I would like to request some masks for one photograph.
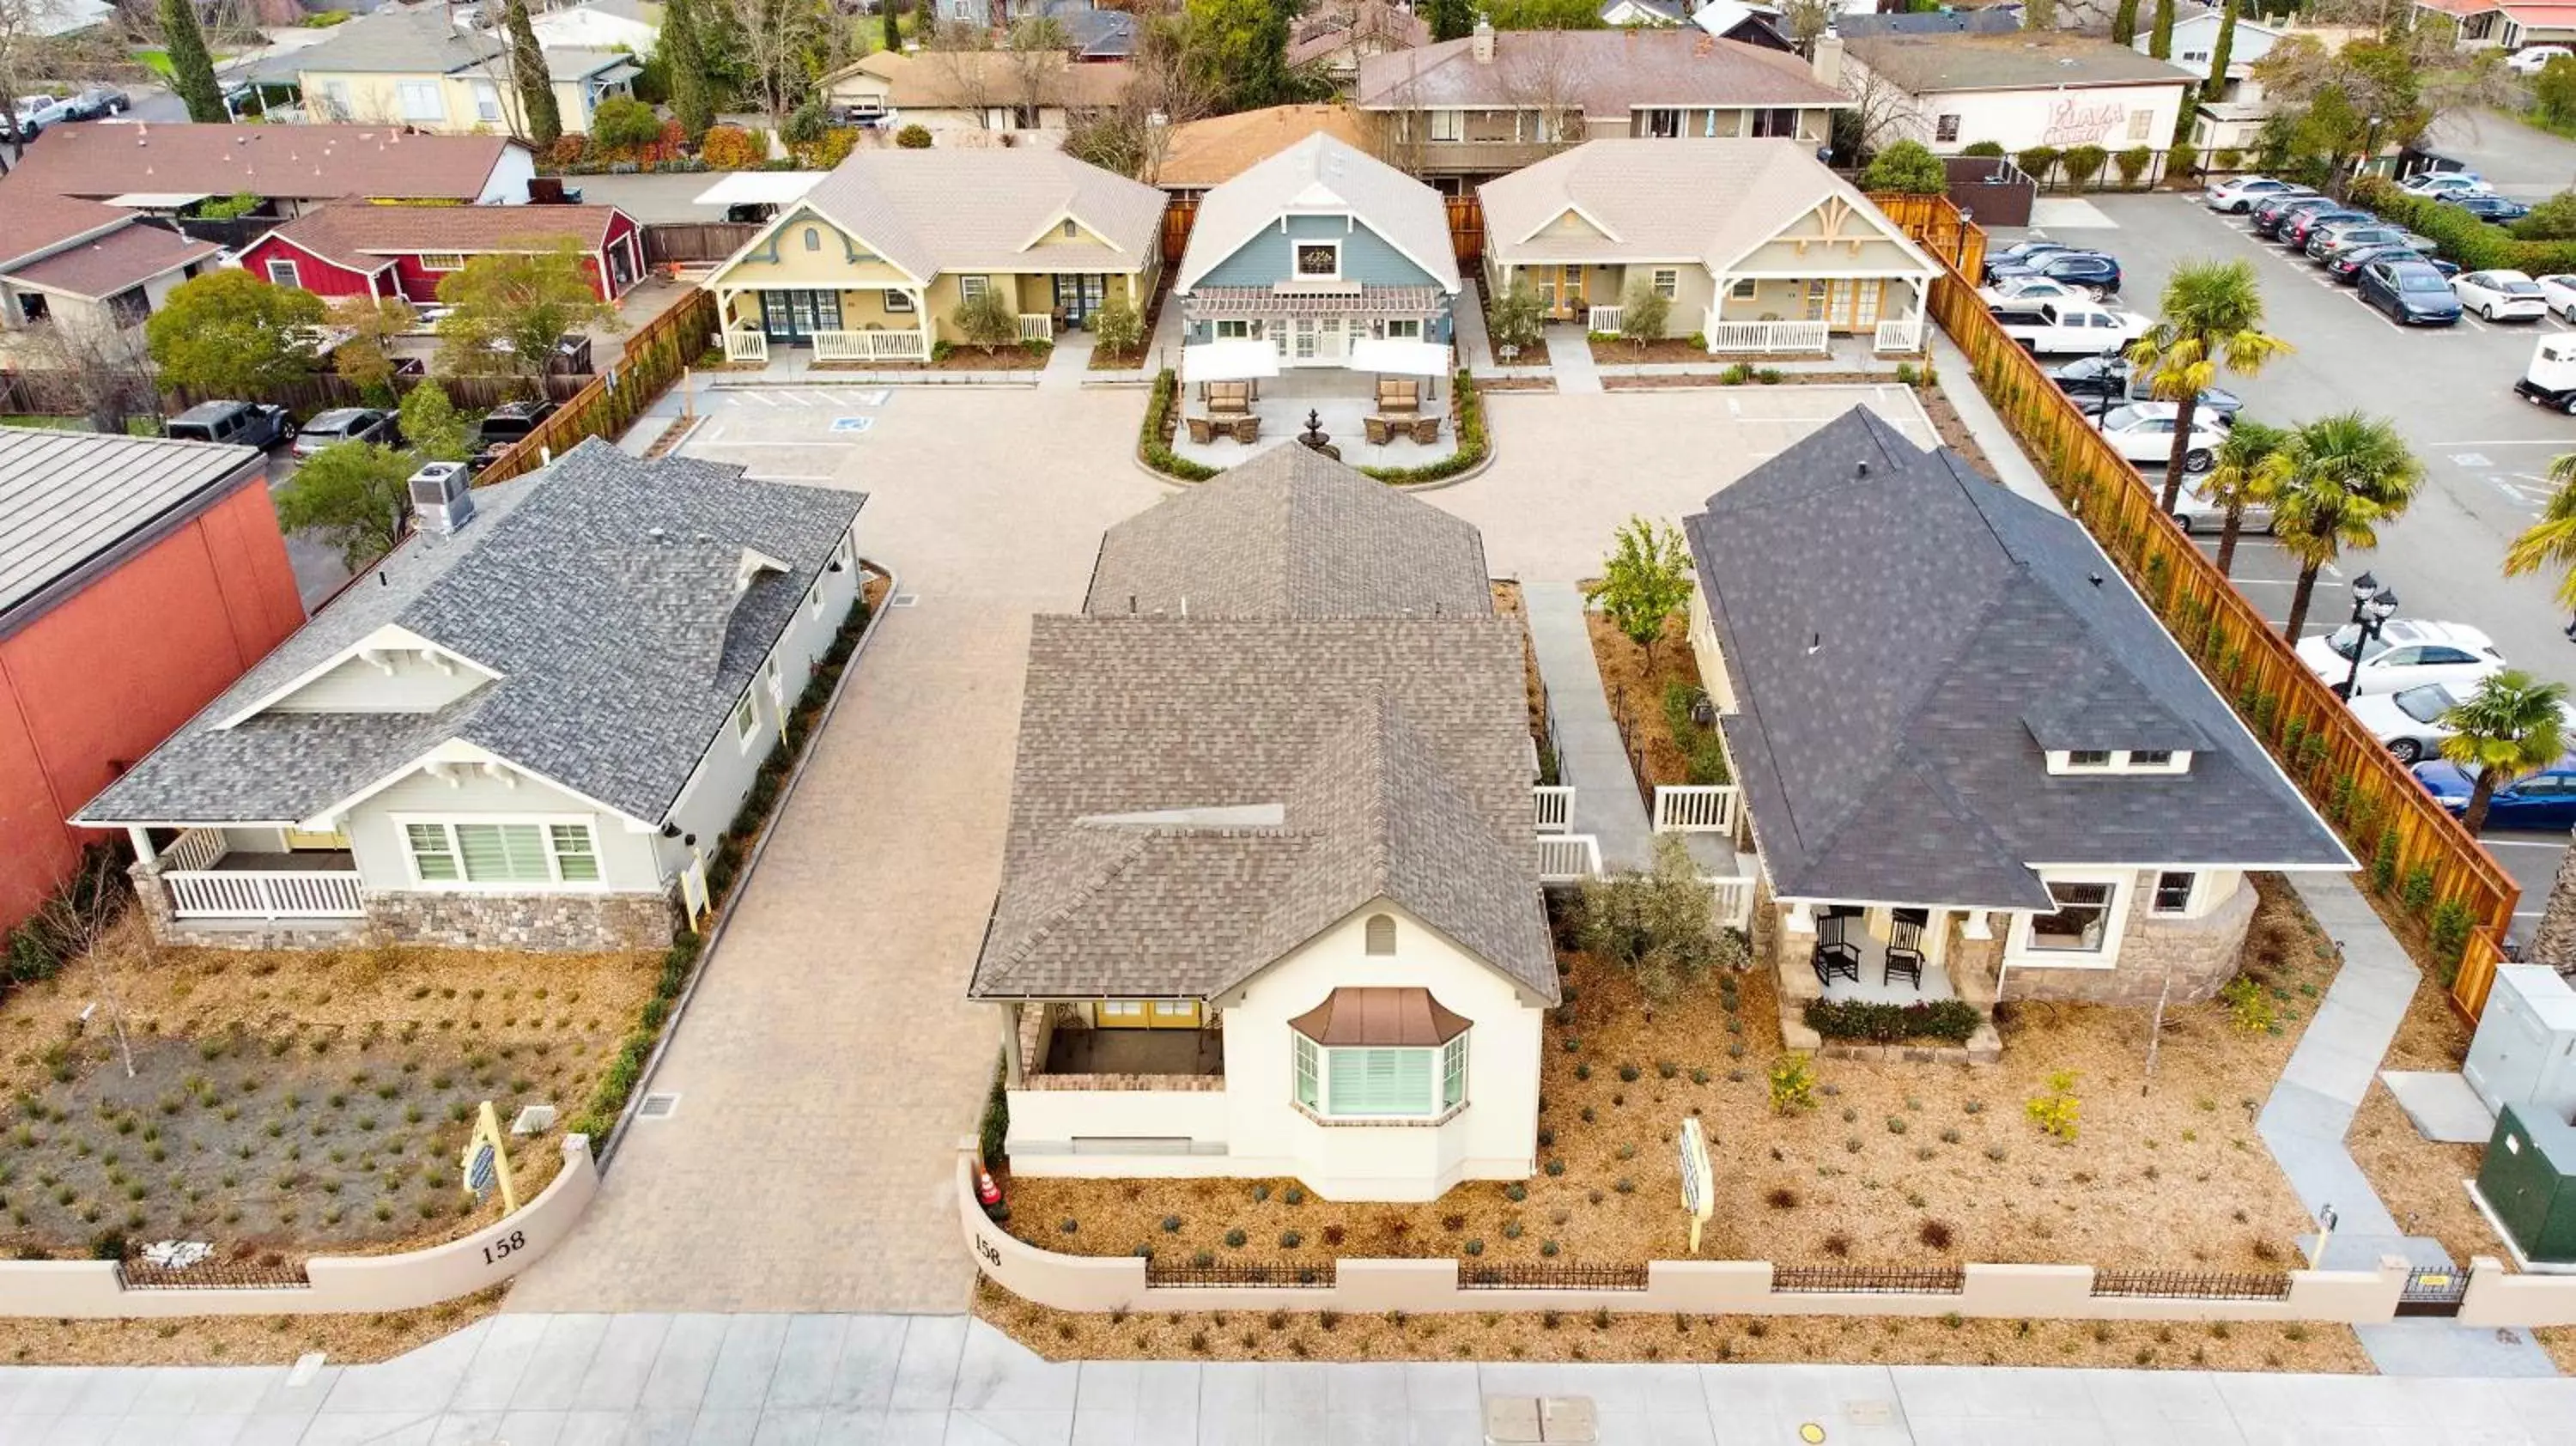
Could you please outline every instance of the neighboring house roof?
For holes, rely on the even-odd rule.
[[[510,148],[526,145],[502,136],[408,134],[385,125],[211,125],[151,123],[70,125],[49,129],[25,151],[7,183],[13,196],[22,191],[97,198],[136,193],[248,194],[297,200],[351,198],[472,201],[479,196]]]
[[[1579,106],[1589,117],[1622,118],[1638,106],[1848,106],[1849,97],[1817,81],[1808,63],[1793,55],[1679,28],[1581,31],[1505,31],[1494,34],[1495,59],[1487,64],[1474,60],[1471,37],[1363,59],[1357,90],[1362,109],[1385,110],[1475,106]]]
[[[1949,450],[1921,450],[1869,410],[1855,408],[1716,494],[1684,524],[1738,709],[1721,719],[1768,873],[1779,897],[2042,910],[2053,907],[2032,866],[2046,863],[2350,869],[2351,857],[2077,523],[1987,480]],[[2049,775],[2044,748],[2190,749],[2190,770],[2176,775]]]
[[[1187,489],[1106,531],[1083,610],[1094,615],[1169,614],[1193,617],[1482,616],[1493,610],[1480,534],[1473,524],[1421,504],[1307,448],[1278,446],[1228,471],[1225,486]]]
[[[1847,40],[1848,53],[1892,84],[1911,94],[2008,89],[2054,89],[2067,86],[2198,82],[2201,75],[2110,41],[2061,31],[2031,32],[2016,30],[2008,34],[1875,35]]]
[[[1201,201],[1174,287],[1182,293],[1284,215],[1347,215],[1376,234],[1453,295],[1461,286],[1444,203],[1432,188],[1330,134],[1313,133],[1210,190]]]
[[[309,819],[394,774],[442,743],[467,742],[640,821],[662,820],[865,503],[863,494],[745,479],[742,467],[675,458],[644,462],[593,438],[533,475],[473,492],[477,515],[454,535],[417,534],[258,664],[250,673],[84,807],[80,818],[95,822],[277,822]],[[498,676],[431,713],[261,712],[222,727],[392,625]],[[761,568],[737,591],[746,549],[784,565],[784,572]]]
[[[1037,72],[1041,78],[1034,103],[1030,99],[1021,55],[1009,51],[979,50],[971,51],[874,52],[827,78],[825,83],[861,74],[887,82],[887,99],[894,107],[927,109],[978,108],[1031,103],[1073,109],[1104,108],[1118,103],[1128,82],[1128,67],[1122,62],[1074,64],[1060,53],[1048,56]]]
[[[133,213],[91,201],[49,194],[16,177],[0,179],[0,270],[65,246],[82,237],[105,234],[134,223]]]
[[[327,40],[262,63],[260,77],[280,81],[304,74],[450,74],[482,67],[504,56],[507,40],[497,33],[457,28],[445,6],[430,5],[415,9],[385,9],[335,26]],[[544,52],[550,78],[557,81],[583,78],[634,58],[608,49],[548,48]]]
[[[325,205],[284,223],[260,238],[280,238],[315,256],[353,270],[378,271],[394,257],[429,252],[476,253],[543,250],[567,238],[586,253],[601,250],[623,212],[610,205],[559,205],[390,208],[360,202]]]
[[[110,297],[151,279],[218,256],[222,248],[130,219],[129,224],[24,264],[0,267],[7,281],[93,299]]]
[[[1184,123],[1171,129],[1166,154],[1157,171],[1156,182],[1167,189],[1207,189],[1231,179],[1247,168],[1315,134],[1326,134],[1353,146],[1365,145],[1365,129],[1356,112],[1345,106],[1316,104],[1269,107]]]
[[[40,429],[0,428],[0,633],[14,626],[16,612],[56,585],[109,558],[135,538],[198,509],[260,462],[260,453],[246,447]]]
[[[1954,33],[1989,34],[2019,33],[2023,26],[2022,18],[2017,12],[2003,10],[1959,10],[1884,14],[1844,13],[1833,18],[1833,30],[1847,40],[1868,36],[1949,34]]]
[[[1177,497],[1109,535],[1102,556],[1142,596],[1167,597],[1204,585],[1243,614],[1127,613],[1124,596],[1093,595],[1087,616],[1039,616],[1033,628],[1002,889],[971,991],[983,997],[1211,997],[1235,986],[1356,910],[1388,898],[1550,1003],[1559,996],[1526,821],[1531,768],[1521,628],[1491,613],[1480,547],[1466,546],[1455,520],[1319,457],[1287,458],[1282,447]],[[1387,607],[1402,587],[1386,565],[1417,558],[1419,601],[1477,603],[1471,613],[1333,617],[1331,588],[1279,583],[1282,556],[1320,565],[1344,559],[1371,578],[1355,605]],[[1317,541],[1269,536],[1280,525],[1323,529]]]
[[[1777,13],[1768,7],[1744,3],[1740,0],[1709,0],[1689,16],[1697,27],[1711,35],[1733,38],[1749,43],[1786,49],[1791,44],[1779,28]]]
[[[1049,0],[1042,14],[1062,29],[1070,53],[1086,60],[1123,59],[1133,55],[1136,39],[1135,15],[1125,11],[1094,8],[1076,0]]]
[[[1620,12],[1635,12],[1657,23],[1677,24],[1686,17],[1680,0],[1604,0],[1597,13],[1605,23],[1618,23],[1612,18]]]
[[[1159,256],[1161,216],[1168,199],[1161,191],[1048,149],[898,149],[856,153],[807,193],[799,210],[789,210],[753,248],[809,208],[859,238],[906,272],[924,281],[944,270],[1138,271]],[[1064,219],[1071,219],[1096,239],[1033,245]]]
[[[1820,205],[1838,198],[1931,275],[1940,270],[1856,188],[1816,160],[1810,146],[1787,138],[1667,140],[1612,138],[1592,141],[1480,186],[1488,252],[1504,262],[1585,261],[1614,257],[1637,261],[1699,261],[1721,270]],[[1586,224],[1578,234],[1545,231],[1570,211]]]
[[[1297,19],[1286,50],[1286,60],[1293,67],[1325,61],[1345,68],[1357,59],[1347,52],[1372,42],[1382,51],[1417,47],[1431,43],[1431,27],[1410,9],[1382,0],[1330,0]]]

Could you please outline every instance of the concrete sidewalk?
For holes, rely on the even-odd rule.
[[[2252,1443],[2477,1442],[2489,1446],[2576,1446],[2576,1383],[2561,1381],[2396,1381],[2367,1377],[1942,1367],[1045,1362],[980,1320],[856,1315],[568,1315],[492,1317],[390,1363],[296,1373],[289,1368],[0,1368],[0,1446],[81,1443],[446,1446],[648,1443],[1113,1443],[1149,1446],[1225,1443],[1477,1445],[1485,1398],[1578,1395],[1594,1402],[1604,1446],[1795,1442],[1810,1423],[1836,1446],[2014,1443],[2248,1446]]]
[[[1586,625],[1583,596],[1573,583],[1526,581],[1522,587],[1534,654],[1549,696],[1561,781],[1575,787],[1570,832],[1595,837],[1605,869],[1646,868],[1652,865],[1651,825],[1637,790],[1633,769],[1610,711]],[[1659,701],[1631,700],[1632,706],[1660,706]]]
[[[1552,323],[1545,328],[1545,344],[1549,365],[1555,376],[1558,391],[1563,394],[1601,393],[1603,389],[1601,375],[1585,332],[1581,327],[1568,323]]]
[[[2020,496],[2063,514],[2066,510],[1977,387],[1969,360],[1944,331],[1936,327],[1930,331],[1930,351],[1943,392],[1985,454],[1997,479]]]

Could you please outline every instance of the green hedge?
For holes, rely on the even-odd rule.
[[[1984,1020],[1976,1007],[1962,1000],[1952,999],[1899,1005],[1856,1000],[1831,1000],[1819,998],[1806,1002],[1803,1022],[1826,1040],[1855,1040],[1885,1044],[1926,1039],[1965,1044]]]
[[[1009,1112],[1007,1098],[1007,1056],[997,1057],[995,1068],[979,1123],[979,1143],[980,1155],[987,1168],[998,1168],[1005,1157],[1009,1125]]]
[[[2382,177],[2364,177],[2355,183],[2350,194],[2352,203],[2397,225],[2435,240],[2441,255],[2468,270],[2515,269],[2535,276],[2576,270],[2576,242],[2535,242],[2521,240],[2458,207],[2406,193]]]
[[[1181,457],[1170,448],[1177,408],[1177,375],[1171,368],[1164,368],[1156,377],[1140,437],[1139,456],[1153,469],[1184,481],[1202,481],[1216,476],[1219,469],[1210,468]]]

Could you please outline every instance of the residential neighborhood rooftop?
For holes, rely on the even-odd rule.
[[[509,148],[525,144],[503,136],[406,134],[397,127],[380,125],[209,125],[159,123],[65,125],[49,129],[27,147],[5,185],[9,211],[26,192],[97,199],[134,193],[239,194],[302,200],[352,198],[473,201],[480,196]]]
[[[905,53],[879,50],[863,57],[822,83],[855,73],[871,74],[889,82],[888,98],[897,107],[982,109],[996,104],[1039,103],[1072,107],[1108,106],[1118,101],[1128,81],[1128,66],[1123,60],[1074,63],[1060,56],[1035,69],[1034,99],[1027,66],[1013,52],[988,50]]]
[[[43,429],[0,427],[0,632],[16,625],[18,611],[89,567],[191,515],[256,472],[261,454],[247,447]]]
[[[210,242],[199,241],[153,226],[136,222],[81,241],[25,264],[2,268],[11,282],[93,298],[104,298],[126,290],[146,280],[221,255],[221,248]]]
[[[500,34],[458,27],[448,6],[431,5],[413,9],[389,7],[338,24],[321,43],[284,53],[258,67],[258,76],[271,81],[289,81],[304,73],[448,74],[488,65],[501,58],[508,46]],[[614,51],[550,47],[545,51],[548,72],[557,81],[587,75],[618,61],[632,62],[635,57]],[[493,78],[508,84],[507,74],[496,70]]]
[[[1202,189],[1221,184],[1261,161],[1319,132],[1355,146],[1365,146],[1367,134],[1357,113],[1345,105],[1310,104],[1269,107],[1186,122],[1170,129],[1167,152],[1153,178],[1166,189]]]
[[[444,251],[462,254],[538,247],[564,239],[589,252],[605,246],[610,229],[622,211],[606,205],[548,205],[436,207],[387,207],[357,202],[322,206],[286,222],[270,232],[321,258],[360,270],[376,269],[397,254]]]
[[[1048,149],[991,149],[867,150],[852,156],[805,195],[805,204],[855,235],[914,277],[927,278],[943,270],[1009,269],[1027,263],[1032,246],[1045,240],[1047,260],[1060,270],[1134,271],[1150,265],[1159,248],[1163,192]],[[1089,235],[1083,240],[1054,240],[1047,230],[1070,218]]]
[[[537,473],[472,493],[476,516],[451,535],[418,532],[80,813],[83,822],[286,822],[310,818],[450,740],[468,742],[640,821],[660,821],[864,505],[864,494],[748,480],[740,467],[684,459],[638,460],[591,439]],[[279,711],[261,707],[390,627],[401,629],[493,679],[431,712]]]
[[[1488,63],[1475,60],[1472,37],[1363,58],[1356,97],[1363,110],[1401,110],[1461,106],[1578,106],[1592,118],[1623,118],[1636,106],[1842,106],[1851,103],[1843,93],[1820,83],[1807,62],[1791,54],[1713,37],[1693,28],[1576,31],[1504,31],[1493,34],[1494,58]]]
[[[2077,523],[1990,482],[1947,448],[1925,452],[1866,409],[1855,408],[1725,488],[1684,525],[1738,708],[1722,721],[1772,882],[1779,896],[2046,910],[2054,906],[2031,864],[2193,862],[2244,867],[2351,869],[2352,858]],[[2082,776],[2048,772],[2043,752],[2073,748],[2188,751],[2188,770],[2168,775]]]
[[[2061,31],[2033,32],[2016,30],[2008,33],[1883,34],[1856,36],[1847,42],[1848,53],[1897,87],[1911,93],[2006,89],[2049,89],[2072,84],[2097,84],[2197,82],[2203,76],[2105,39]]]

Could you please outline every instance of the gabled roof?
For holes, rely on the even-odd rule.
[[[509,148],[526,144],[501,136],[407,134],[395,127],[376,125],[205,125],[157,122],[146,124],[92,124],[52,127],[25,151],[5,185],[11,209],[26,192],[94,199],[134,193],[188,192],[311,200],[346,198],[471,201],[479,197]]]
[[[94,299],[104,299],[158,277],[219,255],[221,249],[212,243],[196,240],[129,218],[128,224],[55,251],[35,261],[0,268],[12,283]]]
[[[1898,89],[1914,94],[2004,89],[2054,89],[2067,86],[2180,83],[2196,83],[2204,76],[2108,40],[2061,31],[2031,32],[2018,29],[2007,33],[1876,34],[1848,38],[1847,52]]]
[[[1202,200],[1174,286],[1185,295],[1199,280],[1284,215],[1343,215],[1354,219],[1405,256],[1450,294],[1461,286],[1444,203],[1432,188],[1332,135],[1319,130],[1211,189]]]
[[[1170,129],[1167,152],[1157,169],[1156,182],[1167,189],[1207,189],[1235,177],[1251,166],[1317,133],[1328,134],[1357,147],[1365,143],[1365,132],[1356,112],[1343,105],[1310,104],[1269,107],[1182,123]]]
[[[912,52],[876,51],[825,78],[825,83],[863,73],[887,81],[889,102],[900,108],[972,108],[1025,103],[1082,109],[1114,105],[1129,82],[1128,64],[1117,61],[1075,64],[1060,55],[1038,69],[1039,82],[1033,97],[1019,54],[998,50],[949,50]]]
[[[260,455],[252,448],[41,429],[0,428],[0,633],[10,628],[15,610],[155,528],[192,513],[254,474]]]
[[[354,18],[333,28],[325,41],[275,57],[261,67],[264,76],[279,79],[305,74],[449,74],[490,66],[504,55],[508,45],[499,33],[457,28],[447,6],[432,4],[413,9],[388,8]],[[557,82],[585,76],[633,58],[611,50],[565,47],[544,50],[549,75]],[[507,84],[506,74],[493,77]]]
[[[1137,272],[1159,255],[1161,214],[1168,198],[1158,190],[1049,149],[990,149],[870,150],[855,154],[807,193],[803,203],[911,275],[924,280],[942,271],[1023,269],[1042,261],[1046,270]],[[1097,239],[1034,245],[1046,228],[1070,217]],[[748,249],[755,249],[798,213],[792,208]]]
[[[646,823],[662,819],[864,504],[862,494],[747,480],[740,468],[677,458],[645,462],[591,439],[535,474],[474,493],[476,517],[454,535],[417,534],[338,599],[81,811],[84,821],[212,823],[311,819],[444,744],[471,745]],[[433,713],[260,712],[230,727],[220,726],[391,627],[402,628],[499,676]],[[745,591],[734,587],[746,548],[786,564],[786,572],[757,570]]]
[[[1503,31],[1493,35],[1495,59],[1485,64],[1473,59],[1473,37],[1363,58],[1357,89],[1358,104],[1365,110],[1393,110],[1469,106],[1577,106],[1594,119],[1624,121],[1635,106],[1846,107],[1850,97],[1817,81],[1808,62],[1782,52],[1707,35],[1695,27],[1580,31]]]
[[[1848,224],[1869,226],[1932,275],[1939,270],[1861,192],[1815,159],[1811,147],[1792,139],[1610,139],[1590,141],[1479,187],[1486,217],[1486,244],[1490,254],[1510,264],[1617,257],[1641,261],[1699,261],[1721,270],[1824,203],[1838,199],[1854,211]],[[1544,232],[1570,210],[1608,235],[1602,240]]]
[[[281,238],[318,257],[360,271],[380,269],[389,257],[427,252],[479,253],[545,249],[567,238],[587,253],[604,248],[612,226],[625,213],[610,205],[560,205],[433,207],[385,207],[358,202],[322,206],[284,223],[259,239]]]
[[[1922,451],[1869,411],[1856,408],[1713,496],[1685,525],[1738,710],[1721,719],[1770,877],[1779,896],[2015,909],[2050,908],[2034,864],[2099,864],[2350,869],[2352,858],[2077,524],[1980,477],[1950,451]],[[2172,775],[2049,775],[2044,750],[2073,747],[2191,751],[2189,771]]]
[[[134,222],[132,213],[91,201],[50,194],[11,177],[0,181],[0,271],[66,246],[79,239],[108,233]]]
[[[1083,611],[1096,615],[1165,614],[1195,617],[1482,616],[1493,610],[1480,535],[1475,526],[1303,447],[1277,446],[1108,529],[1100,550]]]

